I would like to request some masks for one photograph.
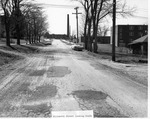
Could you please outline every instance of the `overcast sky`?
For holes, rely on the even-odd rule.
[[[48,18],[49,25],[49,29],[50,33],[61,34],[66,34],[67,30],[67,14],[69,14],[70,18],[71,33],[76,34],[76,17],[71,13],[75,13],[74,7],[79,6],[80,6],[80,4],[76,2],[72,2],[71,0],[35,0],[39,3],[49,4],[50,5],[44,6],[45,10],[45,14],[47,14]],[[118,17],[117,20],[117,24],[148,24],[148,0],[126,0],[127,3],[130,7],[136,7],[137,9],[136,14],[135,12],[136,17],[128,18],[124,18]],[[110,28],[112,25],[112,20],[111,19],[109,19],[107,25],[108,23]],[[79,12],[83,12],[83,9],[81,8],[79,8]],[[79,18],[80,25],[79,28],[81,28],[81,18]],[[124,1],[126,1],[125,0],[121,0]],[[79,16],[81,16],[80,14]],[[62,6],[59,6],[60,5]]]

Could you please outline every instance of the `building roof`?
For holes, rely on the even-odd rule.
[[[135,40],[131,43],[127,44],[130,45],[141,43],[148,42],[148,35],[144,35],[146,36],[141,37],[136,40]]]

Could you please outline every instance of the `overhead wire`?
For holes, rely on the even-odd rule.
[[[65,8],[69,9],[67,8],[72,9],[76,7],[79,6],[79,8],[83,9],[84,7],[83,6],[75,5],[66,5],[58,4],[54,4],[40,3],[34,3],[37,5],[41,7],[48,7],[61,8]],[[134,15],[134,17],[143,18],[141,19],[146,19],[149,17],[145,16],[142,16]],[[144,12],[148,12],[148,10],[143,8],[139,8],[140,11]],[[111,6],[110,4],[110,6],[109,9]]]
[[[43,7],[49,7],[62,8],[68,8],[72,9],[78,6],[80,8],[84,8],[82,6],[76,5],[64,5],[56,4],[52,4],[40,3],[36,3],[36,5]]]

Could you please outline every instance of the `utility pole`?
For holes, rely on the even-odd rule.
[[[116,0],[113,0],[113,32],[112,36],[113,34],[112,41],[112,61],[115,61],[115,35],[116,31],[115,33],[116,29],[115,31],[116,21]]]
[[[67,36],[69,39],[70,35],[70,26],[69,23],[70,25],[69,20],[69,14],[67,14]]]
[[[78,13],[78,8],[80,7],[76,7],[74,8],[76,11],[76,13],[72,13],[72,14],[76,14],[76,20],[77,24],[76,22],[77,28],[77,44],[79,42],[78,35],[78,14],[82,14],[83,13]]]

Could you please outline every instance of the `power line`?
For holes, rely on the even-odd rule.
[[[137,8],[141,11],[141,10],[147,12],[148,12],[148,9],[141,8]]]
[[[141,16],[135,15],[132,17],[137,17],[143,19],[148,19],[148,17],[146,16]]]
[[[38,3],[35,4],[42,7],[49,7],[62,8],[68,8],[72,9],[76,7],[76,5],[64,5],[52,4]],[[83,8],[81,5],[80,8]]]

